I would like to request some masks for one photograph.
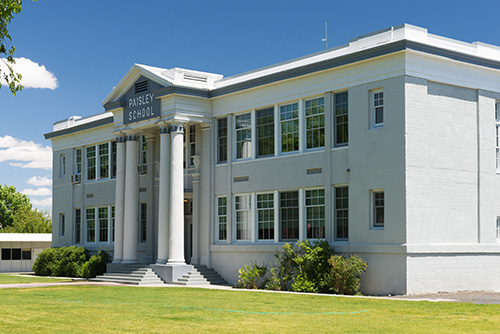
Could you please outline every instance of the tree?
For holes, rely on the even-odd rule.
[[[4,186],[0,185],[0,228],[4,228],[10,226],[14,223],[14,216],[22,210],[31,210],[32,208],[29,198],[24,194],[17,192],[15,187],[6,185]]]
[[[0,229],[0,232],[9,233],[52,233],[52,224],[50,216],[47,215],[40,211],[26,207],[23,207],[14,214],[13,219],[13,224],[2,229]]]
[[[15,60],[13,56],[16,48],[10,44],[12,39],[8,31],[7,26],[11,21],[15,15],[20,13],[22,9],[22,0],[0,0],[0,60],[6,65],[7,71],[2,72],[0,67],[0,74],[5,80],[9,88],[13,95],[16,95],[16,92],[22,90],[22,86],[20,82],[22,78],[20,74],[14,72],[12,65],[15,64]],[[1,88],[1,81],[0,86]]]

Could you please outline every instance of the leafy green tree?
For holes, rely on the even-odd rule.
[[[19,212],[23,210],[31,210],[32,208],[31,204],[28,197],[24,194],[17,192],[15,186],[4,186],[0,185],[0,229],[5,228],[11,226],[14,222],[14,216]]]
[[[13,224],[2,229],[0,229],[0,232],[9,233],[52,233],[52,224],[50,216],[47,215],[42,212],[35,209],[31,209],[27,207],[25,207],[15,213],[13,217]]]
[[[15,51],[15,47],[11,45],[12,39],[8,31],[7,27],[15,15],[20,13],[22,9],[22,0],[0,0],[0,60],[7,66],[7,71],[2,72],[0,68],[0,74],[6,81],[9,88],[13,95],[16,95],[16,92],[22,90],[22,86],[20,82],[22,78],[20,74],[14,72],[12,65],[15,64],[15,60],[13,56]]]

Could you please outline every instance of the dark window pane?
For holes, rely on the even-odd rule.
[[[1,255],[1,259],[4,260],[11,260],[11,249],[9,248],[2,248]]]
[[[21,260],[21,249],[19,248],[14,248],[16,249],[12,249],[12,260]]]

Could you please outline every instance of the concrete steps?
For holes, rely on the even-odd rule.
[[[153,269],[146,265],[133,265],[123,265],[109,273],[90,279],[90,281],[111,282],[135,285],[156,285],[161,286],[165,284],[156,274]]]
[[[190,271],[186,274],[179,278],[175,284],[188,286],[205,285],[228,285],[228,283],[214,270],[205,266],[197,265],[193,265],[194,269]]]

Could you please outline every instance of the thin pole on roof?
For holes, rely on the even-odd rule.
[[[325,49],[328,49],[328,45],[327,30],[327,22],[325,22],[325,38],[322,39],[322,42],[325,42]]]

